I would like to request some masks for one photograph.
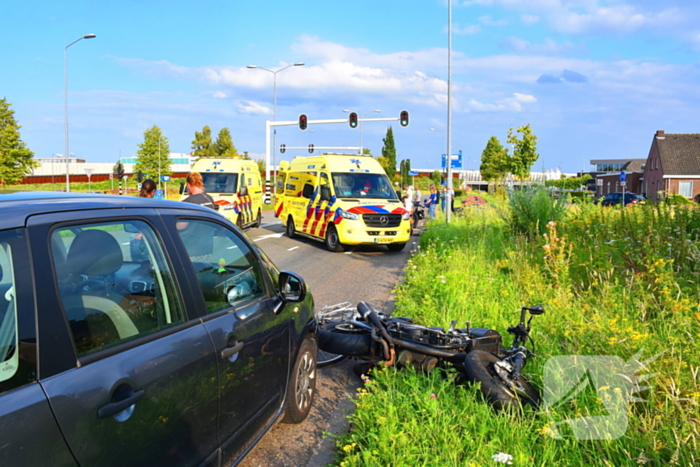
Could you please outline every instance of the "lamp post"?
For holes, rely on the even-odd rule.
[[[358,118],[359,122],[360,134],[360,147],[359,154],[362,155],[363,153],[363,142],[362,133],[363,125],[361,119],[362,118]],[[370,114],[371,113],[381,113],[381,110],[372,110],[372,111],[359,115],[359,117]],[[343,110],[343,112],[348,113],[352,111],[350,110],[345,109],[347,110]]]
[[[278,73],[291,67],[299,66],[303,66],[306,64],[303,62],[298,62],[274,71],[266,68],[255,65],[248,65],[247,68],[252,69],[258,69],[263,70],[269,72],[273,74],[273,119],[276,123],[276,77]],[[276,191],[276,126],[273,132],[273,186]]]
[[[67,51],[70,46],[83,39],[91,39],[97,36],[94,34],[87,34],[68,44],[64,49],[64,114],[65,126],[64,130],[65,146],[66,168],[66,192],[70,192],[69,175],[69,159],[70,155],[69,151],[68,120],[68,85],[67,62]]]

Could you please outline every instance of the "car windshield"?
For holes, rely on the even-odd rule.
[[[202,175],[204,189],[208,193],[236,193],[237,188],[238,174],[236,173],[212,173],[203,172]]]
[[[336,196],[339,198],[366,198],[387,199],[394,200],[398,199],[396,193],[391,184],[386,174],[379,174],[354,172],[348,173],[333,173],[332,178]]]

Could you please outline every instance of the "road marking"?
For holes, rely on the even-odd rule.
[[[259,237],[252,241],[256,242],[260,240],[271,238],[280,238],[285,234],[283,233],[278,233],[276,234],[272,234],[266,235]]]
[[[263,223],[261,224],[261,228],[264,227],[279,225],[283,225],[282,224],[281,222],[273,222],[271,223]]]
[[[293,247],[288,249],[287,251],[291,251],[296,249],[300,247],[299,246],[295,246]]]

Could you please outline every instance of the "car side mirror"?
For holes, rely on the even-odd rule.
[[[282,271],[279,276],[278,285],[278,295],[281,300],[275,307],[275,313],[278,313],[283,305],[289,302],[302,302],[306,297],[307,291],[307,287],[304,280],[298,275],[292,272],[286,271]]]
[[[321,188],[321,200],[324,201],[331,201],[331,197],[330,188],[328,185],[322,185]]]
[[[248,189],[246,185],[242,185],[240,189],[240,196],[247,196],[248,194]]]

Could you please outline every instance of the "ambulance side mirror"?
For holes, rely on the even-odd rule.
[[[328,185],[322,185],[321,188],[321,200],[324,201],[331,201],[331,197],[330,188]]]

